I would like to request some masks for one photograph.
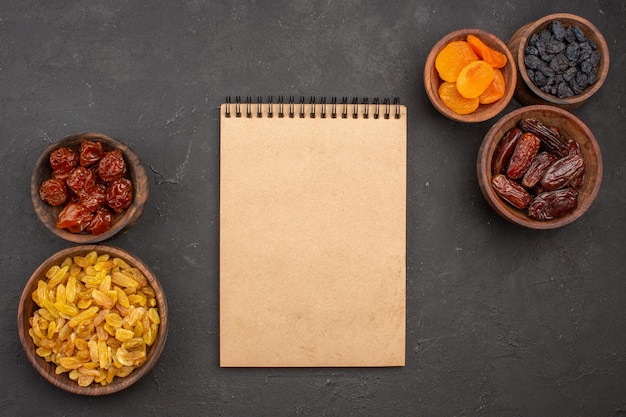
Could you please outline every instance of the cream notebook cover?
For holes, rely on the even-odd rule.
[[[220,367],[358,367],[405,366],[406,222],[406,148],[407,108],[396,102],[350,103],[281,103],[226,102],[220,106]]]

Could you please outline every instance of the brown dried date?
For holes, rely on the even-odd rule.
[[[566,188],[557,190],[544,192],[535,197],[528,207],[528,214],[531,218],[542,221],[555,219],[564,215],[576,208],[578,197],[578,192],[571,188]]]
[[[573,180],[580,176],[584,170],[584,161],[580,156],[573,154],[559,159],[552,164],[541,179],[540,183],[543,189],[547,191],[559,189],[565,187]]]
[[[492,161],[492,174],[496,174],[503,173],[511,157],[519,139],[523,133],[519,128],[513,127],[505,133],[505,134],[501,139],[495,152]]]
[[[529,205],[532,198],[530,194],[521,186],[517,182],[513,181],[502,174],[498,174],[492,178],[492,185],[497,194],[502,198],[514,206],[520,209],[524,209]]]
[[[533,133],[538,136],[545,147],[548,151],[555,154],[560,157],[566,156],[569,152],[567,144],[563,142],[557,129],[556,131],[533,118],[524,118],[519,123],[519,127],[524,131]]]
[[[533,188],[541,179],[544,175],[547,170],[558,158],[554,155],[550,153],[544,151],[536,155],[531,164],[529,168],[524,175],[521,182],[521,185],[528,189]]]
[[[526,131],[519,139],[511,157],[507,168],[506,175],[511,179],[520,179],[528,169],[539,150],[541,143],[540,139],[534,134]]]

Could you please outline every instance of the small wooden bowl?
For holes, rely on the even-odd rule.
[[[600,148],[594,136],[587,126],[576,117],[567,111],[554,106],[544,105],[534,105],[520,108],[509,113],[496,122],[487,133],[479,149],[477,161],[477,175],[480,188],[484,196],[493,209],[504,218],[519,225],[534,229],[552,229],[564,226],[576,220],[587,211],[598,194],[602,180],[603,172],[603,166]],[[559,129],[563,137],[575,140],[578,144],[585,164],[584,183],[579,190],[578,205],[573,211],[561,217],[547,221],[541,221],[530,218],[524,210],[520,210],[510,205],[499,197],[491,186],[492,175],[492,159],[499,142],[508,130],[516,126],[520,120],[525,118],[535,118],[547,126],[553,126]]]
[[[521,82],[518,82],[515,92],[515,98],[521,105],[550,104],[568,110],[572,110],[579,107],[601,88],[607,77],[610,62],[608,46],[601,32],[589,21],[579,16],[565,13],[559,13],[546,16],[533,22],[528,23],[515,32],[508,42],[508,46],[515,58]],[[532,35],[550,27],[553,21],[559,21],[566,27],[577,25],[582,31],[586,38],[593,40],[602,57],[597,68],[597,79],[595,83],[585,89],[579,94],[564,99],[544,92],[537,87],[529,77],[524,63],[525,49]]]
[[[488,120],[502,112],[512,99],[517,81],[517,72],[514,58],[504,42],[494,35],[483,30],[479,29],[461,29],[448,34],[437,42],[431,50],[427,58],[424,69],[424,85],[429,99],[435,108],[443,115],[453,120],[466,123],[476,123]],[[494,103],[486,105],[481,104],[476,111],[470,114],[464,115],[459,114],[453,111],[444,104],[439,97],[438,90],[443,81],[440,77],[435,66],[435,60],[440,51],[449,43],[453,41],[465,40],[468,34],[473,34],[483,41],[488,46],[505,54],[507,58],[507,64],[501,69],[506,85],[506,91],[504,97]]]
[[[124,389],[132,385],[147,374],[153,367],[164,349],[168,332],[168,307],[163,290],[156,277],[143,262],[128,252],[118,248],[100,245],[82,245],[61,250],[50,257],[39,266],[27,282],[20,299],[18,310],[18,330],[20,341],[27,358],[41,376],[54,385],[64,390],[72,393],[90,396],[96,396],[110,394]],[[159,326],[157,338],[147,352],[147,358],[145,363],[123,378],[115,377],[109,385],[102,386],[94,382],[89,387],[81,387],[65,373],[59,375],[55,373],[56,365],[51,362],[47,362],[35,353],[36,347],[29,333],[29,319],[39,307],[32,301],[32,292],[37,289],[38,280],[46,280],[45,274],[47,270],[54,265],[60,265],[66,257],[83,256],[94,250],[100,254],[106,254],[123,259],[130,265],[140,270],[146,278],[154,291],[161,320]]]
[[[36,162],[31,178],[31,197],[35,212],[44,225],[56,235],[68,241],[79,244],[86,244],[100,242],[110,238],[118,233],[131,227],[137,222],[142,213],[149,194],[148,178],[145,169],[136,153],[123,143],[104,134],[87,132],[75,134],[64,138],[50,145],[42,154]],[[56,219],[64,206],[53,207],[41,200],[39,196],[39,188],[42,182],[52,177],[52,171],[49,161],[51,152],[61,147],[69,147],[77,150],[83,140],[102,142],[105,151],[116,149],[122,150],[126,164],[127,172],[126,176],[133,184],[133,199],[131,204],[123,213],[115,215],[113,223],[109,230],[99,235],[95,235],[88,232],[72,233],[67,230],[56,227]]]

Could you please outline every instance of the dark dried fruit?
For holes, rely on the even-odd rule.
[[[545,125],[534,118],[527,118],[521,120],[519,123],[519,127],[524,131],[531,132],[538,136],[542,143],[548,151],[562,157],[568,154],[569,150],[567,146],[555,132]]]
[[[531,218],[542,221],[554,219],[562,216],[577,208],[578,192],[571,188],[557,190],[545,192],[534,198],[528,207],[528,214]]]
[[[543,76],[538,76],[536,72],[528,75],[532,82],[542,91],[548,94],[564,98],[582,93],[586,87],[593,84],[597,79],[597,69],[602,58],[595,43],[584,35],[583,31],[578,26],[564,27],[561,21],[556,20],[551,23],[549,29],[544,29],[538,34],[532,34],[525,48],[524,64],[527,70],[538,70],[544,67],[549,67],[554,73],[549,75],[542,71]],[[595,74],[588,77],[586,83],[579,80],[573,82],[572,67],[576,73]],[[567,81],[567,84],[562,84],[563,80]]]
[[[522,135],[518,141],[510,160],[506,172],[507,177],[511,179],[517,179],[521,178],[530,166],[534,158],[538,153],[541,143],[540,139],[535,134],[527,132],[522,134]]]
[[[584,161],[579,155],[573,154],[562,158],[554,162],[548,169],[542,178],[540,182],[543,189],[548,191],[562,188],[568,185],[573,180],[582,174],[584,170]]]
[[[538,154],[533,160],[529,168],[526,172],[522,180],[521,185],[528,189],[533,188],[541,179],[544,175],[547,170],[557,159],[557,157],[550,153],[544,151]]]
[[[513,127],[502,137],[494,154],[492,161],[492,174],[503,173],[519,139],[523,133],[519,128]]]
[[[52,206],[58,206],[64,204],[68,197],[68,191],[64,181],[56,178],[50,178],[42,183],[39,190],[39,195],[42,200]]]
[[[498,174],[492,178],[492,186],[496,193],[503,199],[515,207],[522,209],[526,208],[530,203],[532,199],[531,195],[522,187],[517,182],[513,181],[502,174]]]

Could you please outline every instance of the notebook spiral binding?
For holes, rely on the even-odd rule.
[[[359,103],[358,97],[354,97],[350,103],[347,97],[342,97],[340,104],[336,97],[332,97],[329,104],[324,96],[319,101],[314,97],[309,97],[309,118],[315,118],[319,108],[319,117],[324,118],[328,116],[332,118],[347,118],[351,117],[355,119],[360,117],[368,119],[371,115],[375,120],[381,117],[388,119],[393,115],[396,119],[400,119],[400,100],[396,96],[392,102],[389,98],[385,98],[381,101],[375,97],[370,104],[369,98],[365,98]],[[263,103],[261,95],[257,97],[257,101],[253,102],[252,97],[247,96],[244,103],[240,96],[236,96],[234,105],[228,95],[226,102],[225,117],[245,117],[263,117],[262,108]],[[290,96],[285,104],[284,96],[278,96],[277,103],[273,103],[273,96],[269,96],[267,101],[268,106],[267,117],[274,117],[274,104],[278,105],[277,117],[281,118],[285,117],[294,118],[297,114],[301,119],[306,116],[305,112],[306,102],[304,96],[300,96],[300,100],[296,104],[294,96]],[[351,103],[352,110],[348,111]],[[234,112],[230,109],[234,106]],[[373,108],[370,115],[370,107]]]

